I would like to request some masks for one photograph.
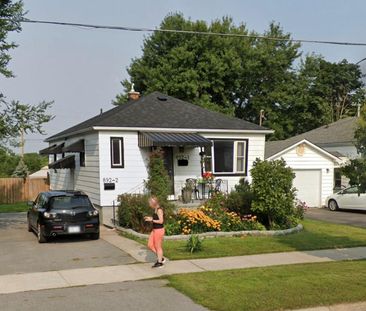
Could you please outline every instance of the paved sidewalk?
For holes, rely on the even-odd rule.
[[[305,263],[328,262],[332,261],[361,259],[366,258],[366,247],[357,247],[359,248],[337,249],[300,252],[276,253],[244,256],[204,259],[184,260],[170,261],[163,268],[155,269],[151,269],[151,263],[141,263],[125,265],[99,267],[45,272],[7,275],[0,276],[0,294],[14,293],[18,292],[88,285],[141,280],[159,277],[165,275],[233,269],[239,269],[277,265],[283,265]]]

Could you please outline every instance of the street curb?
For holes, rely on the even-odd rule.
[[[223,237],[249,236],[281,236],[295,233],[299,232],[303,230],[303,226],[304,225],[300,224],[293,228],[282,230],[275,230],[261,231],[257,230],[249,231],[242,231],[220,232],[209,232],[197,234],[200,237],[204,238]],[[115,228],[120,231],[127,233],[139,238],[144,239],[148,239],[150,234],[143,234],[135,231],[131,229],[126,228],[116,225]],[[190,235],[174,235],[170,236],[164,236],[164,240],[188,240],[190,237]]]

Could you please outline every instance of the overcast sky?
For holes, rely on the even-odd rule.
[[[0,88],[8,100],[19,100],[25,103],[36,104],[43,100],[56,101],[51,111],[56,117],[44,127],[48,135],[28,135],[26,143],[26,152],[37,152],[48,145],[42,141],[47,137],[98,114],[100,109],[107,110],[112,108],[111,102],[117,93],[122,91],[120,81],[127,77],[126,68],[134,57],[140,57],[144,37],[149,34],[107,30],[89,30],[81,28],[34,24],[23,24],[23,32],[10,34],[9,38],[19,44],[18,48],[11,52],[12,58],[10,66],[16,77],[10,79],[0,78]],[[294,38],[303,39],[366,42],[366,1],[362,0],[240,0],[136,0],[132,1],[114,0],[99,1],[95,0],[23,0],[27,13],[26,17],[30,19],[153,28],[158,27],[163,18],[170,12],[181,12],[187,17],[209,21],[226,15],[231,16],[236,24],[245,23],[248,29],[263,33],[271,21],[278,22],[286,32],[290,32]],[[329,45],[303,44],[302,49],[305,53],[315,53],[323,55],[328,61],[339,61],[346,58],[349,62],[357,62],[366,56],[366,47],[334,46]],[[366,61],[361,65],[366,66]]]

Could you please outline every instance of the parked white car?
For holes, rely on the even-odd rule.
[[[356,186],[352,186],[354,187],[349,187],[327,197],[326,201],[326,205],[331,211],[335,211],[339,209],[347,209],[362,210],[366,210],[366,193],[362,193],[358,194],[358,190]]]

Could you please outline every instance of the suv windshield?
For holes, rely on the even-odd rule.
[[[49,205],[51,209],[73,209],[79,207],[91,207],[91,204],[87,196],[56,196],[58,197],[53,197],[50,199],[50,203]]]

